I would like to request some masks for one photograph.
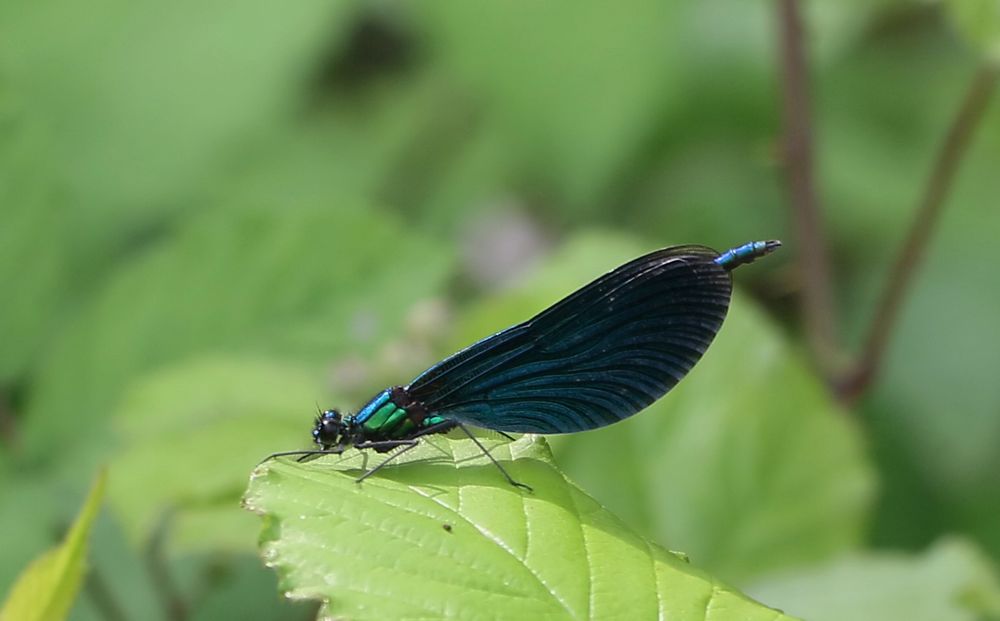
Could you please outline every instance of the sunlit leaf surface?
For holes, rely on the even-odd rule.
[[[308,463],[272,462],[257,468],[244,501],[247,507],[264,516],[263,557],[282,576],[282,586],[290,597],[323,600],[325,617],[341,619],[644,619],[773,621],[791,619],[749,599],[690,566],[679,557],[641,538],[556,470],[544,440],[527,435],[510,444],[494,446],[494,453],[515,478],[534,487],[531,494],[510,486],[470,440],[435,439],[407,455],[407,463],[393,464],[358,485],[360,457],[356,452]]]

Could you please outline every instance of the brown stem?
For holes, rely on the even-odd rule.
[[[952,185],[959,165],[983,116],[1000,78],[1000,67],[985,62],[977,71],[938,152],[908,234],[889,274],[888,280],[876,310],[860,355],[856,363],[838,387],[838,395],[846,404],[856,401],[872,383],[880,367],[890,336],[898,318],[900,309],[921,261],[930,237],[940,218],[941,211]]]
[[[782,73],[783,125],[783,162],[786,168],[789,188],[792,223],[798,247],[800,277],[803,283],[802,312],[811,349],[823,371],[832,372],[839,350],[835,331],[836,319],[831,286],[832,278],[819,201],[815,190],[812,128],[809,93],[808,69],[804,44],[803,27],[798,0],[778,0],[781,36],[780,59]]]

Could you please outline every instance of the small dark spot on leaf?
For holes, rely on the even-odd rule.
[[[443,525],[442,523],[442,528],[446,531],[450,533],[452,532],[452,527],[450,524],[444,523]]]

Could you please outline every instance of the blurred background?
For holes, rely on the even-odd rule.
[[[0,9],[0,592],[5,593],[25,564],[62,536],[100,465],[109,465],[109,497],[92,540],[91,569],[72,619],[307,619],[314,607],[284,602],[255,552],[260,519],[238,507],[251,468],[269,452],[307,446],[315,405],[353,409],[383,386],[403,383],[450,351],[526,317],[627,258],[674,243],[703,243],[721,250],[752,239],[782,238],[784,250],[738,272],[730,317],[705,359],[671,395],[641,415],[608,429],[553,440],[558,461],[581,486],[639,531],[770,605],[813,619],[979,619],[1000,617],[996,564],[1000,559],[1000,287],[993,271],[1000,220],[1000,117],[994,63],[1000,62],[1000,6],[993,2],[758,0],[421,2],[302,0],[295,2],[5,0]],[[895,259],[957,125],[964,132],[924,256],[871,381],[849,382]],[[809,101],[797,100],[789,10],[800,12]],[[818,227],[798,226],[811,203],[822,209]],[[793,144],[812,133],[813,159]]]

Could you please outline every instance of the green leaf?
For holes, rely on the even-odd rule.
[[[324,394],[318,378],[293,365],[247,358],[212,356],[189,360],[154,373],[137,383],[124,400],[114,419],[125,449],[111,464],[113,475],[108,497],[133,542],[147,541],[155,528],[163,527],[161,520],[168,519],[171,553],[229,550],[250,552],[256,525],[242,512],[234,511],[244,484],[246,469],[276,450],[286,450],[309,445],[313,398]]]
[[[0,52],[4,57],[5,78],[45,123],[57,129],[60,142],[56,160],[72,190],[91,208],[113,211],[118,217],[107,223],[116,229],[143,217],[145,213],[184,204],[189,192],[231,154],[226,151],[293,113],[304,74],[319,54],[342,37],[352,3],[310,0],[280,7],[263,0],[250,0],[237,15],[227,1],[183,1],[167,4],[106,0],[83,11],[71,1],[56,0],[46,7],[21,1],[0,20]]]
[[[52,524],[69,524],[78,508],[75,498],[70,506],[64,506],[63,499],[73,494],[79,494],[80,490],[61,485],[49,472],[42,473],[17,471],[11,468],[0,471],[0,548],[3,552],[0,564],[0,595],[13,584],[23,568],[37,556],[39,551],[51,547],[53,540]]]
[[[496,126],[507,139],[519,170],[530,179],[543,177],[572,205],[595,206],[615,174],[646,138],[658,116],[678,98],[677,79],[683,50],[678,38],[677,3],[634,0],[624,3],[535,2],[521,0],[496,3],[431,2],[414,5],[438,53],[434,61],[479,100],[488,102],[486,122]]]
[[[961,34],[973,45],[983,52],[988,59],[995,64],[1000,64],[1000,0],[947,0],[946,5],[950,11],[951,16]]]
[[[0,612],[0,621],[57,621],[66,617],[73,603],[83,578],[87,549],[87,540],[100,508],[107,474],[102,470],[98,475],[77,518],[61,544],[45,553],[31,564],[19,577]]]
[[[950,538],[938,542],[921,555],[870,552],[846,557],[824,566],[770,579],[752,589],[753,593],[813,621],[971,621],[1000,618],[1000,581],[995,567],[975,546],[961,539]]]
[[[0,290],[5,293],[0,309],[0,383],[6,383],[20,374],[38,357],[39,351],[54,331],[52,327],[73,284],[69,277],[69,227],[67,223],[70,211],[57,204],[55,189],[51,187],[46,164],[49,157],[45,132],[30,121],[30,114],[0,92],[0,127],[4,133],[0,145]]]
[[[858,543],[874,491],[874,476],[857,429],[830,400],[825,390],[780,331],[737,292],[725,324],[703,359],[671,393],[634,417],[604,429],[555,437],[552,444],[561,467],[598,499],[647,536],[689,553],[697,563],[730,580],[743,580],[761,573],[831,556]],[[653,248],[621,236],[590,234],[573,239],[540,270],[515,290],[488,299],[464,316],[455,347],[524,319],[614,266]],[[734,276],[737,286],[742,276],[764,262],[741,268]]]
[[[470,440],[433,439],[359,485],[358,451],[309,463],[271,462],[256,469],[244,500],[247,507],[266,517],[261,551],[267,563],[277,568],[288,597],[324,601],[323,618],[354,619],[442,618],[482,619],[627,619],[664,617],[681,620],[789,620],[787,616],[758,604],[685,563],[677,556],[641,538],[568,480],[556,469],[544,439],[527,435],[514,442],[493,447],[493,453],[515,478],[534,487],[533,494],[513,488]]]
[[[23,432],[27,451],[44,456],[53,443],[72,441],[78,447],[96,446],[106,435],[98,423],[113,411],[129,382],[149,371],[204,352],[265,353],[323,362],[345,352],[370,350],[383,344],[416,301],[434,293],[451,265],[449,251],[425,239],[386,214],[345,203],[329,210],[321,201],[289,199],[283,207],[272,196],[259,203],[236,210],[219,210],[191,219],[180,231],[124,266],[66,334],[38,380]],[[74,425],[62,424],[67,412],[73,412]]]

